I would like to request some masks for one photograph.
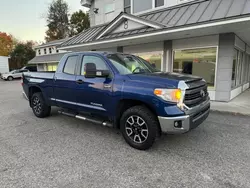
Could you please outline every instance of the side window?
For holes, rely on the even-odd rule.
[[[91,56],[85,55],[87,56],[84,56],[82,60],[81,75],[84,75],[85,65],[87,63],[94,63],[96,65],[96,69],[99,70],[108,70],[108,68],[106,64],[103,59],[100,58],[95,56]]]
[[[26,69],[22,70],[20,70],[20,73],[24,72],[28,72],[28,70]]]
[[[65,64],[63,71],[65,73],[74,75],[75,73],[75,69],[77,62],[77,60],[78,56],[72,56],[68,57],[68,58]]]

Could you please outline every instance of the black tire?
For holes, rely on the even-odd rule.
[[[131,146],[136,149],[142,150],[146,150],[150,148],[153,144],[156,138],[159,131],[159,124],[157,118],[147,107],[143,106],[134,106],[125,111],[122,116],[120,122],[120,128],[123,136],[126,142]],[[134,125],[131,125],[131,123],[137,121]],[[138,121],[138,116],[139,118],[139,124]],[[147,129],[149,131],[146,131],[146,127]],[[144,125],[143,123],[144,120]]]
[[[10,75],[7,79],[8,81],[12,81],[14,78],[11,76]]]
[[[38,92],[33,94],[30,100],[31,100],[30,102],[32,110],[36,117],[40,118],[44,118],[49,116],[51,111],[51,107],[47,105],[41,92]]]

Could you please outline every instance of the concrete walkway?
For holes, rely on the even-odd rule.
[[[219,102],[211,101],[211,110],[214,111],[224,112],[236,114],[249,115],[250,117],[250,89],[249,89],[231,101],[227,103],[225,102]]]

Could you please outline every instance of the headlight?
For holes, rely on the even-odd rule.
[[[177,102],[175,103],[183,102],[181,101],[183,97],[182,96],[182,91],[179,89],[155,89],[154,92],[155,95],[162,98],[163,100],[171,102]]]

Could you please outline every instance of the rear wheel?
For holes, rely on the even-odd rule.
[[[11,77],[10,75],[7,79],[8,81],[12,81],[13,79],[12,75]]]
[[[131,146],[137,149],[141,150],[145,150],[150,148],[153,144],[156,138],[158,131],[158,127],[159,127],[157,118],[156,117],[147,107],[143,106],[134,106],[123,113],[120,122],[121,127],[121,131],[126,142]]]
[[[45,101],[41,92],[37,92],[39,93],[34,93],[32,97],[31,98],[31,107],[33,111],[34,115],[40,118],[48,117],[49,116],[51,111],[51,107],[47,105]]]

